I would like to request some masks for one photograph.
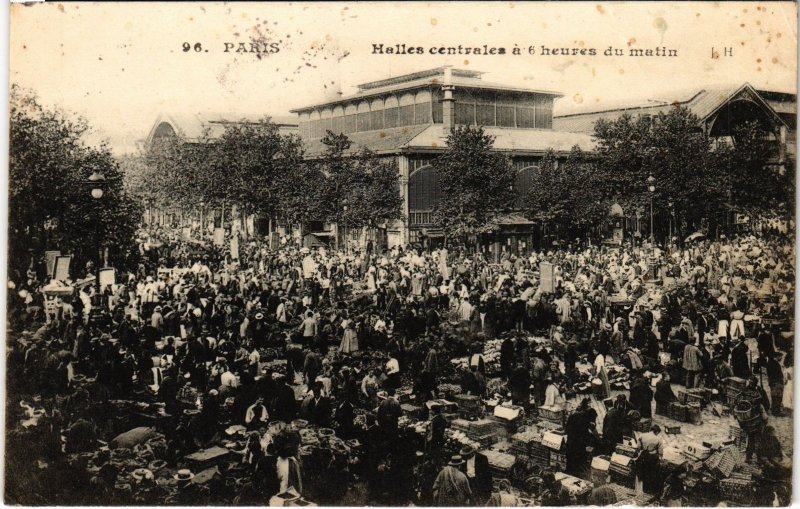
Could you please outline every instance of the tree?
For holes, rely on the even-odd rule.
[[[793,203],[794,185],[793,163],[786,164],[789,170],[783,173],[768,164],[775,156],[775,145],[767,138],[768,128],[758,122],[747,122],[732,128],[731,143],[721,143],[716,149],[720,166],[726,169],[723,176],[726,190],[730,195],[730,203],[735,209],[751,215],[758,215],[768,211],[778,211],[787,212]]]
[[[529,217],[547,225],[552,225],[561,234],[571,238],[578,237],[588,238],[606,218],[610,205],[609,200],[602,195],[602,182],[596,166],[576,145],[563,165],[557,165],[555,155],[551,149],[546,153],[539,171],[533,175],[531,187],[525,198],[524,207]]]
[[[486,134],[481,126],[457,126],[448,134],[445,151],[431,164],[439,177],[441,193],[441,202],[434,208],[433,219],[435,224],[443,229],[447,237],[459,237],[463,239],[470,236],[489,232],[494,221],[512,208],[515,197],[513,187],[516,177],[516,173],[507,157],[493,150],[494,137]]]
[[[374,152],[364,149],[352,154],[347,154],[352,144],[347,136],[328,131],[322,141],[327,147],[320,164],[320,172],[325,176],[320,194],[325,216],[329,221],[352,228],[370,227],[374,228],[386,223],[402,218],[402,201],[399,190],[398,174],[392,160],[379,157]]]
[[[12,85],[10,108],[9,223],[9,271],[12,278],[20,278],[31,262],[43,274],[44,251],[54,249],[74,256],[71,273],[74,277],[80,274],[86,261],[97,261],[99,254],[95,250],[97,240],[109,249],[109,263],[121,270],[135,266],[135,233],[141,214],[141,207],[123,189],[123,176],[118,164],[105,144],[92,148],[82,141],[90,127],[84,119],[42,107],[33,93]],[[93,199],[86,184],[88,177],[96,171],[104,175],[108,186],[100,200]]]
[[[688,234],[711,221],[716,221],[725,201],[725,175],[727,170],[713,149],[711,139],[702,131],[698,117],[685,107],[678,107],[650,118],[642,116],[634,118],[627,114],[615,120],[600,119],[595,125],[599,182],[604,197],[619,202],[626,211],[640,210],[643,217],[649,216],[650,193],[647,188],[647,178],[652,175],[655,179],[655,191],[652,198],[656,215],[668,212],[671,204],[676,216],[678,234]]]

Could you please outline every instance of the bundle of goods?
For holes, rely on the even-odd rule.
[[[193,467],[200,469],[219,464],[227,459],[230,453],[230,449],[214,446],[209,448],[195,452],[184,457]]]
[[[630,390],[630,374],[628,373],[628,369],[623,366],[617,365],[608,366],[608,377],[610,386],[612,389],[623,390]]]
[[[404,416],[408,417],[410,419],[421,419],[424,413],[422,407],[405,403],[400,405]]]
[[[502,342],[501,338],[484,342],[482,353],[487,377],[494,377],[500,375],[500,349]],[[469,369],[469,362],[470,356],[451,358],[450,363],[458,370],[465,370]]]
[[[491,472],[493,478],[498,479],[496,478],[510,479],[512,474],[512,470],[516,461],[516,457],[510,454],[503,453],[498,451],[486,450],[480,452],[488,458],[490,474]]]
[[[473,448],[477,450],[482,448],[482,444],[481,444],[470,439],[465,432],[456,430],[446,429],[445,431],[445,435],[447,439],[457,444],[459,449],[462,447],[468,446]]]
[[[449,383],[443,383],[438,385],[437,390],[437,394],[446,399],[452,399],[456,394],[461,394],[462,390],[460,385]]]

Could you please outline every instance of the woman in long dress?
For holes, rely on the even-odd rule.
[[[793,410],[793,367],[794,366],[790,365],[785,368],[785,382],[783,396],[782,401],[782,405],[784,409]]]
[[[345,328],[342,339],[340,345],[340,352],[347,354],[358,351],[358,338],[355,330],[353,326],[353,322],[349,320]]]

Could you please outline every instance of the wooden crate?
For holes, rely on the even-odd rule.
[[[727,479],[721,479],[718,484],[721,498],[727,500],[743,504],[748,504],[752,502],[755,494],[755,484],[752,480],[748,480],[736,478],[729,478]]]
[[[644,433],[649,432],[652,426],[652,418],[641,418],[638,422],[633,423],[633,427],[634,431],[636,431]]]
[[[562,471],[566,470],[566,454],[561,453],[553,451],[551,451],[550,454],[549,466],[555,471]]]

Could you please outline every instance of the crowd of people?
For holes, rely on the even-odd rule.
[[[9,407],[17,418],[27,404],[44,408],[36,427],[36,461],[63,466],[65,454],[94,451],[117,433],[112,401],[152,400],[161,406],[158,430],[165,435],[168,465],[176,466],[184,456],[218,443],[226,428],[239,424],[247,429],[247,445],[239,453],[249,481],[234,501],[256,505],[290,489],[334,505],[345,500],[343,490],[361,481],[369,504],[482,505],[499,501],[483,455],[469,447],[454,455],[443,446],[447,422],[438,406],[424,404],[441,398],[441,383],[455,383],[462,392],[488,399],[496,394],[535,415],[538,407],[574,402],[565,421],[567,473],[586,478],[593,455],[609,453],[633,433],[633,422],[676,400],[674,386],[719,388],[729,376],[742,378],[764,393],[760,402],[777,417],[791,410],[792,395],[794,247],[793,238],[763,233],[678,246],[586,246],[503,256],[496,262],[466,250],[360,249],[349,252],[303,248],[285,240],[276,248],[261,240],[241,241],[236,259],[228,248],[186,238],[180,230],[151,226],[142,240],[138,271],[122,274],[98,293],[92,281],[48,306],[40,289],[49,284],[35,266],[24,280],[9,281]],[[330,469],[328,489],[311,494],[299,455],[299,435],[287,429],[273,434],[274,424],[300,421],[364,445],[360,461]],[[641,476],[645,491],[668,500],[681,497],[677,482],[658,471],[664,443],[660,427],[639,436]],[[121,473],[102,467],[86,477],[69,472],[83,503],[115,503],[114,486]],[[779,475],[788,471],[771,425],[750,432],[747,456]],[[429,428],[419,446],[409,448],[398,394],[408,387]],[[567,505],[572,501],[550,472],[543,473],[541,498],[550,505]],[[615,394],[613,407],[600,416],[588,397],[575,399],[576,386],[589,382],[600,400]],[[631,373],[630,389],[612,392],[607,369],[611,364],[625,366]],[[483,345],[501,338],[498,377],[489,377]],[[540,281],[539,266],[552,263],[553,281]],[[10,442],[11,454],[22,454],[29,442]],[[644,372],[661,374],[654,390]],[[457,369],[450,360],[467,356],[467,366]],[[602,502],[610,495],[601,489],[592,496]],[[90,264],[75,280],[93,276]],[[178,502],[206,503],[189,495]]]

